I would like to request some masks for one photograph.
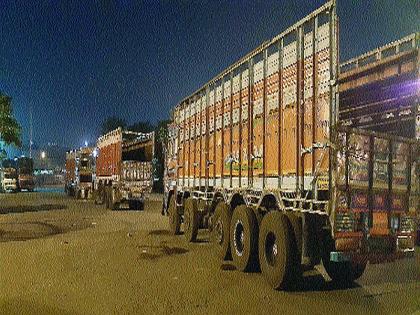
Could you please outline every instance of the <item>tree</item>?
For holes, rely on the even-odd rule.
[[[141,121],[136,123],[135,123],[128,127],[129,130],[132,131],[146,133],[153,131],[156,128],[148,121]]]
[[[3,140],[6,144],[10,145],[14,145],[20,148],[21,144],[21,127],[15,118],[13,114],[12,102],[12,98],[0,92],[0,140]]]
[[[123,129],[127,127],[127,124],[125,120],[121,118],[114,116],[110,116],[104,120],[101,126],[101,134],[103,135],[109,132],[118,128],[119,127],[123,128]]]

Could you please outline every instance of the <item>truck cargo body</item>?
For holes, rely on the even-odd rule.
[[[18,182],[18,188],[21,192],[21,190],[26,190],[31,192],[34,190],[35,186],[35,179],[33,171],[33,159],[28,157],[20,157],[17,162]]]
[[[339,90],[340,94],[340,124],[355,128],[374,130],[394,135],[420,139],[420,52],[419,45],[420,33],[415,33],[343,63],[340,67]],[[416,223],[420,223],[420,208],[419,204],[420,184],[418,180],[420,170],[412,169],[418,175],[414,178],[418,181],[410,183],[410,192],[412,196],[408,201],[409,211],[418,218]],[[405,169],[403,165],[397,163],[394,168],[394,177],[401,176]],[[379,174],[374,178],[383,178],[382,186],[386,185],[386,173],[379,168],[374,170]],[[418,169],[420,155],[418,153],[409,157],[416,160]],[[376,218],[384,217],[386,211],[376,211]],[[420,244],[420,229],[417,243]]]
[[[312,266],[322,259],[327,271],[333,279],[355,280],[362,274],[367,261],[393,259],[413,252],[413,217],[408,210],[409,199],[418,203],[418,196],[411,188],[411,183],[417,181],[415,158],[418,154],[418,141],[371,131],[348,128],[338,125],[338,37],[335,1],[330,1],[320,8],[270,41],[266,42],[220,74],[175,107],[169,133],[164,209],[169,216],[170,230],[177,234],[183,221],[186,239],[190,241],[196,239],[198,227],[209,227],[221,258],[232,258],[237,269],[248,270],[253,266],[260,265],[263,273],[274,288],[286,287],[288,281],[298,274],[302,266]]]
[[[105,203],[110,208],[119,208],[121,203],[127,202],[130,208],[139,209],[143,207],[145,196],[151,192],[153,184],[153,165],[152,165],[154,154],[154,132],[148,133],[142,133],[123,130],[119,128],[100,137],[97,143],[98,151],[96,172],[95,189],[97,190],[96,203]]]
[[[80,198],[86,199],[92,196],[95,171],[95,148],[89,147],[83,147],[79,149],[70,151],[66,153],[66,167],[65,190],[68,195],[75,196],[79,199]]]
[[[1,181],[2,190],[6,192],[17,192],[18,190],[18,177],[17,173],[16,162],[11,159],[7,159],[2,162],[3,170],[2,183]]]

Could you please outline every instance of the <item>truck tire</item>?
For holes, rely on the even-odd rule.
[[[332,280],[332,281],[343,285],[347,285],[351,284],[356,280],[362,276],[365,270],[368,261],[352,261],[334,262],[330,260],[330,253],[335,250],[335,244],[334,240],[331,236],[330,231],[325,231],[323,238],[323,251],[322,257],[323,265],[327,273]]]
[[[185,204],[184,217],[184,234],[188,242],[192,242],[195,241],[198,233],[200,215],[198,211],[197,202],[197,200],[190,197],[186,200]]]
[[[170,198],[168,208],[169,228],[169,232],[170,230],[171,234],[176,235],[180,234],[181,218],[176,205],[176,197],[177,196],[173,195]]]
[[[239,205],[234,210],[232,216],[230,228],[230,245],[233,262],[236,268],[241,271],[250,271],[258,268],[258,224],[253,210],[245,205]]]
[[[116,193],[115,191],[111,186],[110,191],[110,205],[113,211],[114,210],[119,210],[120,206],[120,201],[119,203],[116,199]]]
[[[210,234],[210,238],[215,247],[215,251],[218,258],[222,260],[231,260],[230,241],[230,225],[232,216],[232,212],[230,207],[225,202],[221,201],[216,206],[212,221],[212,228]]]
[[[295,250],[292,242],[293,238],[293,233],[291,225],[286,215],[277,211],[272,211],[264,216],[260,227],[258,248],[259,258],[262,274],[271,286],[276,290],[281,288],[285,289],[289,287],[293,284],[294,274],[294,263]]]

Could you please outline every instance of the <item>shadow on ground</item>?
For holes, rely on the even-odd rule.
[[[10,206],[4,207],[6,206],[1,206],[0,209],[0,214],[16,213],[31,212],[45,211],[58,210],[63,210],[67,208],[67,206],[63,204],[42,204],[38,205],[26,205]]]

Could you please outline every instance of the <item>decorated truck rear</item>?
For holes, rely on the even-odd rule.
[[[66,170],[65,191],[70,195],[74,196],[79,199],[84,199],[91,198],[93,190],[93,182],[95,174],[96,150],[92,147],[82,147],[79,149],[66,152]]]
[[[148,133],[135,132],[119,128],[100,137],[97,142],[97,157],[95,187],[96,192],[95,197],[95,202],[99,204],[106,204],[107,208],[118,209],[123,204],[128,204],[129,208],[134,209],[143,209],[145,198],[150,194],[153,186],[153,164],[155,139],[154,132]]]
[[[195,241],[199,228],[209,228],[215,249],[221,259],[231,259],[238,270],[245,271],[259,267],[267,280],[273,288],[286,288],[300,279],[303,270],[322,262],[331,278],[338,281],[353,281],[362,275],[368,261],[379,262],[413,254],[414,216],[408,210],[411,203],[418,204],[418,198],[410,184],[417,181],[416,164],[419,144],[416,140],[370,130],[354,129],[339,123],[338,88],[339,71],[338,58],[338,31],[335,1],[330,1],[271,40],[265,43],[225,70],[175,107],[169,131],[164,211],[169,217],[170,230],[175,234],[179,233],[183,223],[184,234],[188,241]]]

